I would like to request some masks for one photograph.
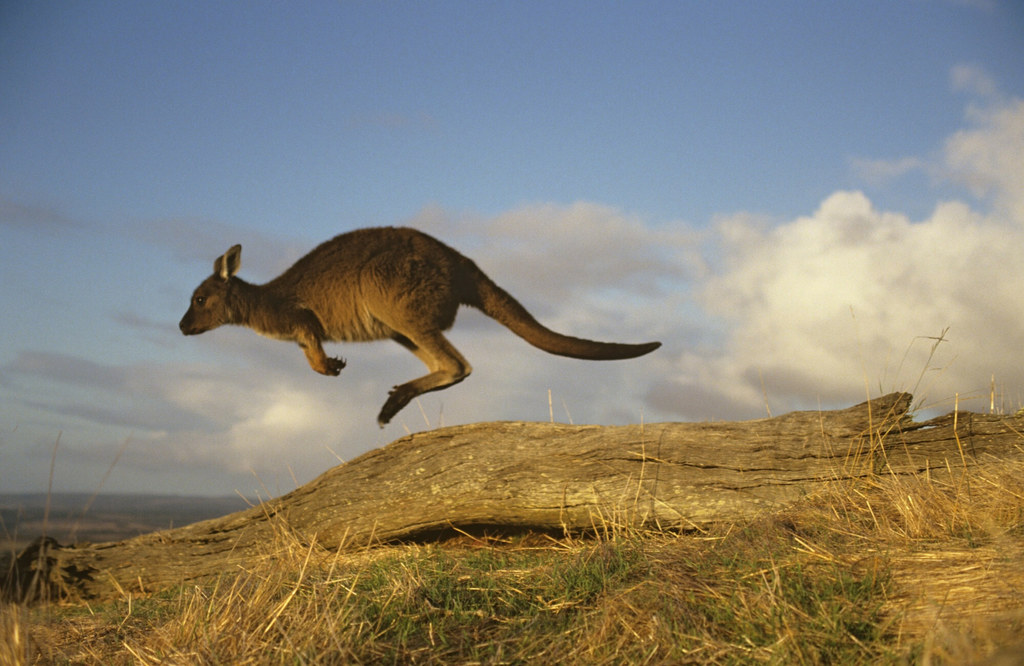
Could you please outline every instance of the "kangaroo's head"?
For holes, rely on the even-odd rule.
[[[232,322],[233,317],[230,294],[234,277],[240,267],[241,245],[235,245],[214,261],[214,273],[200,284],[194,291],[189,308],[179,323],[180,330],[186,335],[196,335]]]

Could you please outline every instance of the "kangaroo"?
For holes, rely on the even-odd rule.
[[[314,372],[337,377],[347,362],[325,355],[323,341],[363,341],[392,339],[415,354],[430,370],[426,375],[392,388],[377,418],[382,428],[412,399],[424,393],[444,389],[464,380],[471,373],[471,366],[442,333],[452,327],[460,304],[476,307],[536,347],[553,354],[588,360],[628,359],[644,355],[660,347],[660,342],[633,344],[599,342],[562,335],[541,325],[518,301],[488,278],[473,261],[436,239],[411,228],[364,228],[337,236],[316,247],[278,277],[260,286],[239,279],[241,245],[235,245],[215,260],[213,274],[197,287],[179,327],[184,335],[196,335],[226,324],[246,326],[265,336],[298,343]]]

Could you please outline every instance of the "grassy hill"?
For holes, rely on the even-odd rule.
[[[283,522],[261,556],[205,585],[181,586],[151,595],[129,596],[105,604],[5,606],[0,616],[0,663],[261,663],[426,663],[674,664],[681,663],[875,664],[880,663],[1023,663],[1024,646],[1024,463],[1005,462],[954,470],[952,482],[882,475],[841,482],[782,511],[746,521],[686,532],[640,531],[597,520],[589,535],[459,535],[439,542],[378,546],[351,551],[333,551],[297,539]]]

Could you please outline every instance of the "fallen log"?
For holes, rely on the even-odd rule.
[[[51,540],[38,541],[9,563],[4,588],[6,598],[47,597],[107,598],[128,592],[145,593],[222,574],[261,557],[271,557],[275,536],[284,531],[303,542],[331,549],[362,547],[371,543],[420,538],[446,531],[471,529],[584,531],[612,524],[686,530],[714,522],[739,520],[782,507],[833,482],[880,474],[942,473],[989,460],[1024,458],[1024,417],[957,412],[916,424],[907,414],[913,397],[897,392],[843,410],[796,412],[773,418],[740,422],[666,423],[609,427],[517,422],[486,423],[449,427],[407,436],[337,467],[292,492],[240,513],[113,543],[61,546]]]

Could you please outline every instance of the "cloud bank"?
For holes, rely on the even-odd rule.
[[[912,156],[891,163],[875,162],[875,173],[897,176],[918,168],[941,174],[952,183],[965,185],[977,200],[940,202],[928,218],[917,222],[900,213],[877,210],[864,192],[840,190],[827,198],[813,214],[769,227],[745,215],[728,216],[716,221],[714,233],[722,263],[714,273],[694,290],[705,314],[722,321],[726,334],[717,348],[682,352],[675,378],[654,388],[650,400],[661,409],[691,418],[747,415],[756,404],[776,410],[842,403],[865,396],[866,391],[917,390],[924,404],[948,410],[956,399],[973,401],[972,408],[988,408],[993,381],[1004,408],[1018,408],[1024,398],[1024,373],[1017,359],[1024,302],[1024,265],[1018,258],[1024,235],[1024,101],[1010,100],[983,108],[969,108],[968,125],[947,140],[937,161]],[[994,99],[990,82],[975,72],[954,73],[960,84],[983,90]]]

